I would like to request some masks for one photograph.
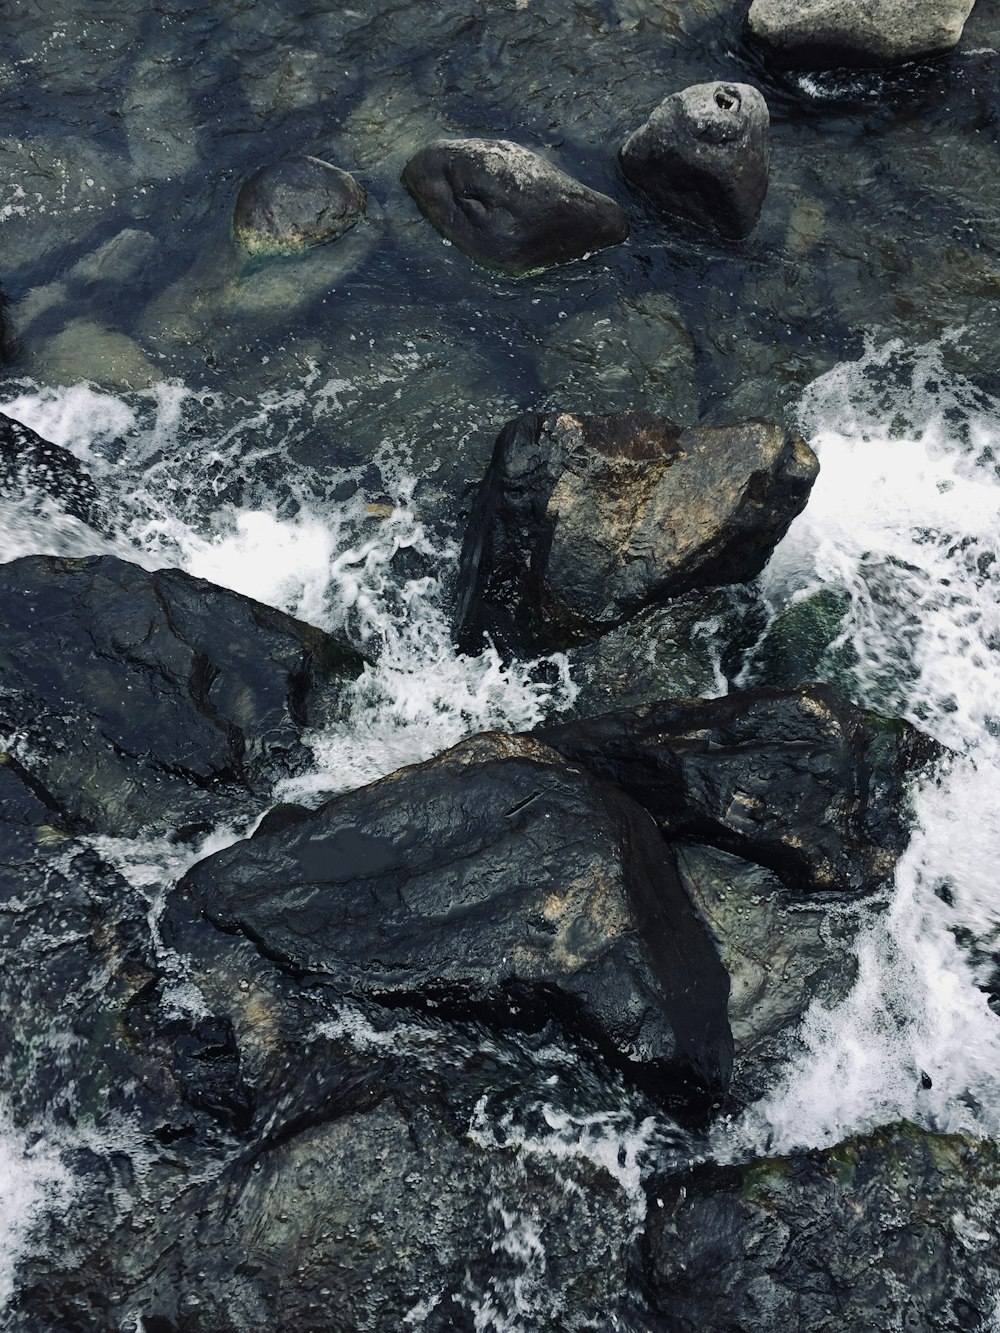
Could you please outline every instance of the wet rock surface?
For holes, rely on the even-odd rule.
[[[794,892],[867,892],[886,884],[908,839],[907,796],[909,779],[941,754],[940,747],[904,722],[883,720],[856,708],[826,686],[778,692],[740,692],[704,701],[654,703],[638,710],[541,728],[536,734],[544,743],[630,794],[652,813],[668,836],[704,841],[770,869]]]
[[[630,230],[625,214],[612,199],[580,183],[537,153],[508,140],[465,139],[437,141],[420,150],[406,163],[401,180],[425,216],[449,240],[483,266],[517,276],[626,241]]]
[[[840,3],[828,0],[753,0],[748,14],[748,32],[776,61],[812,69],[836,66],[871,68],[938,56],[956,47],[975,0],[884,0],[876,6],[857,0]]]
[[[674,851],[684,889],[707,925],[730,978],[729,1016],[734,1038],[734,1071],[727,1097],[728,1107],[740,1109],[767,1095],[794,1050],[799,1021],[814,1003],[832,1008],[847,997],[858,976],[856,945],[859,933],[883,910],[884,902],[867,900],[861,905],[793,894],[772,871],[709,846],[677,843]]]
[[[170,569],[152,573],[111,556],[68,561],[39,555],[0,566],[0,680],[0,727],[30,753],[33,770],[73,822],[114,836],[206,826],[266,796],[275,780],[309,761],[302,730],[328,708],[336,711],[342,686],[360,673],[363,659],[331,637],[268,607]]]
[[[805,503],[819,467],[813,453],[795,432],[760,422],[720,428],[684,427],[642,411],[581,418],[568,413],[528,414],[508,424],[500,434],[468,526],[459,574],[457,633],[461,645],[472,649],[486,632],[504,648],[526,653],[591,640],[651,603],[662,601],[690,589],[746,581],[760,571],[771,549]]]
[[[385,1002],[484,1016],[497,1023],[536,1029],[552,1014],[620,1060],[655,1078],[664,1095],[683,1103],[725,1086],[731,1043],[724,1015],[728,982],[680,887],[669,850],[641,807],[573,767],[532,739],[485,735],[311,811],[278,808],[252,838],[201,863],[183,880],[169,936],[178,947],[200,949],[199,939],[187,939],[186,913],[203,916],[221,931],[242,934],[290,976],[323,979],[341,990]]]
[[[784,1326],[835,1331],[872,1325],[894,1333],[911,1328],[986,1332],[993,1327],[997,1262],[989,1241],[997,1223],[998,1160],[995,1145],[929,1133],[905,1124],[819,1152],[725,1168],[708,1166],[655,1184],[644,1250],[646,1269],[655,1307],[677,1333],[713,1328],[741,1329],[753,1333]]]
[[[100,524],[100,507],[97,488],[88,472],[71,452],[44,439],[34,431],[7,416],[0,416],[0,495],[8,498],[26,496],[47,497],[68,513],[92,525]]]
[[[335,240],[355,225],[365,213],[366,192],[349,173],[316,157],[297,155],[261,168],[241,186],[235,206],[233,225],[237,242],[249,256],[288,254]]]
[[[759,90],[747,84],[706,83],[693,86],[666,98],[625,141],[619,154],[626,177],[646,192],[662,212],[686,218],[732,239],[747,237],[756,224],[767,192],[770,152],[769,108]]]

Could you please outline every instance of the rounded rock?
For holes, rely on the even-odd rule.
[[[763,46],[776,63],[799,68],[827,68],[839,66],[875,68],[942,54],[955,48],[975,0],[882,0],[875,6],[868,0],[753,0],[748,15],[748,35]]]
[[[434,141],[412,157],[403,169],[402,182],[424,215],[438,231],[481,266],[517,276],[620,243],[629,237],[629,223],[622,209],[607,196],[585,186],[535,152],[507,140],[470,139]]]
[[[301,154],[258,169],[241,187],[235,206],[234,231],[238,243],[251,256],[295,253],[306,248],[335,240],[355,225],[366,211],[367,193],[348,172],[317,158]]]
[[[767,104],[758,89],[746,84],[708,83],[691,86],[666,98],[623,144],[619,154],[625,176],[642,189],[664,213],[680,216],[736,240],[750,234],[758,220],[767,189],[770,149],[770,124]]]

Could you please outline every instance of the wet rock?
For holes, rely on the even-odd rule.
[[[734,1069],[726,1103],[731,1107],[744,1107],[767,1095],[788,1061],[788,1040],[813,1002],[833,1008],[849,995],[857,976],[856,938],[871,920],[871,899],[862,910],[856,903],[792,896],[774,872],[705,845],[676,843],[674,849],[682,883],[712,935],[730,979],[729,1017],[734,1039]]]
[[[68,513],[93,526],[100,525],[100,508],[97,489],[88,472],[71,452],[44,439],[31,429],[8,417],[0,415],[0,497],[15,498],[33,494],[53,500]]]
[[[235,206],[234,233],[240,246],[251,256],[293,253],[308,247],[335,240],[355,225],[365,213],[367,197],[365,191],[348,172],[315,157],[297,155],[259,169],[241,186]]]
[[[753,0],[748,14],[748,30],[752,39],[761,44],[776,63],[804,68],[855,67],[864,68],[886,66],[945,53],[956,46],[975,0],[883,0],[877,5],[855,0]]]
[[[836,1333],[849,1328],[956,1330],[985,1333],[995,1327],[995,1288],[1000,1272],[993,1241],[1000,1218],[1000,1166],[994,1144],[928,1133],[906,1123],[826,1150],[728,1168],[709,1166],[653,1183],[644,1247],[646,1272],[653,1305],[676,1333],[735,1328],[750,1333],[768,1333],[777,1328],[797,1328]]]
[[[8,1111],[22,1122],[79,1123],[103,1114],[133,1108],[128,1090],[142,1063],[128,1051],[118,1019],[125,1006],[151,979],[137,923],[143,922],[149,905],[89,845],[73,836],[73,823],[31,771],[5,751],[0,751],[0,1000],[5,1018],[0,1035],[0,1062]]]
[[[684,217],[735,240],[747,236],[756,225],[767,190],[770,152],[770,125],[767,104],[758,90],[747,84],[710,83],[695,85],[666,98],[622,145],[620,156],[624,174],[648,194],[663,212]]]
[[[561,718],[592,716],[647,704],[666,698],[710,698],[725,692],[727,685],[726,669],[732,666],[729,657],[746,638],[745,622],[754,620],[754,602],[746,590],[738,586],[686,594],[660,606],[651,608],[591,643],[568,651],[571,678],[578,691],[570,709],[560,714]]]
[[[143,829],[170,830],[233,816],[266,799],[276,778],[308,763],[310,753],[302,740],[302,729],[341,708],[344,682],[359,675],[363,664],[356,654],[322,632],[259,603],[172,569],[152,573],[112,557],[65,560],[52,557],[28,557],[0,566],[0,730],[18,736],[18,745],[32,756],[33,770],[71,818],[96,831],[132,835]]]
[[[439,140],[418,151],[406,164],[401,180],[426,218],[448,239],[480,265],[517,276],[623,242],[629,235],[628,218],[613,200],[581,184],[535,152],[507,140],[470,139],[448,140]]]
[[[874,890],[888,880],[910,834],[906,817],[908,777],[941,754],[940,747],[902,721],[889,722],[854,707],[825,685],[785,691],[747,691],[708,701],[663,702],[628,712],[538,729],[544,743],[635,797],[649,810],[669,837],[705,842],[774,871],[786,886],[797,892]]]
[[[432,1006],[437,1012],[482,1015],[488,1022],[533,1030],[555,1017],[639,1073],[656,1071],[662,1093],[692,1104],[726,1084],[731,1042],[725,1019],[727,979],[679,884],[670,853],[648,817],[637,804],[565,762],[533,739],[487,734],[460,744],[437,759],[398,772],[369,787],[333,799],[318,810],[282,809],[267,818],[252,838],[199,863],[182,882],[163,929],[186,952],[209,947],[196,937],[202,916],[224,932],[241,934],[288,975],[314,979],[389,1005]]]
[[[814,454],[797,433],[761,421],[720,428],[685,428],[642,411],[590,417],[559,413],[525,415],[508,424],[500,434],[467,528],[460,569],[456,626],[460,645],[473,652],[488,633],[507,651],[526,652],[565,647],[591,640],[645,607],[689,590],[744,581],[754,577],[805,502],[819,468]]]

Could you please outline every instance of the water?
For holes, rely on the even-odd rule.
[[[707,1150],[723,1160],[832,1144],[856,1132],[905,1117],[934,1129],[1000,1135],[1000,1021],[988,1004],[993,951],[1000,943],[1000,909],[994,868],[1000,861],[1000,762],[996,702],[1000,694],[1000,628],[997,611],[1000,410],[981,390],[946,373],[939,345],[914,351],[892,342],[814,382],[801,401],[798,415],[823,465],[813,496],[760,579],[760,592],[774,615],[825,588],[845,594],[847,610],[828,649],[825,669],[865,705],[909,718],[948,746],[951,757],[914,792],[914,838],[900,863],[891,900],[859,936],[857,985],[842,1005],[809,1009],[771,1092],[739,1118],[716,1124]],[[528,727],[572,701],[574,688],[564,659],[541,680],[533,664],[458,656],[449,642],[447,592],[457,553],[456,541],[427,529],[412,508],[414,482],[397,457],[384,459],[377,512],[349,473],[294,478],[298,502],[289,513],[224,503],[205,516],[198,487],[206,469],[232,464],[260,417],[220,435],[210,450],[177,455],[189,406],[203,403],[179,385],[125,398],[81,386],[61,392],[22,384],[3,409],[70,448],[114,495],[117,535],[106,538],[49,510],[12,512],[2,540],[5,560],[34,548],[76,554],[112,550],[152,567],[173,563],[348,635],[373,654],[345,724],[312,738],[315,769],[274,795],[314,801],[430,755],[473,730]],[[615,1105],[591,1109],[546,1095],[546,1082],[561,1079],[559,1056],[534,1054],[525,1086],[538,1089],[516,1110],[485,1092],[467,1113],[470,1142],[502,1151],[491,1204],[499,1268],[486,1288],[471,1287],[460,1298],[482,1329],[526,1328],[543,1308],[558,1318],[559,1296],[549,1288],[544,1216],[531,1213],[525,1163],[543,1158],[550,1173],[591,1163],[617,1181],[623,1226],[642,1227],[645,1176],[683,1141],[674,1127],[620,1089]],[[12,1208],[4,1210],[11,1254],[30,1242],[32,1219],[67,1205],[73,1184],[57,1150],[33,1147],[12,1129],[3,1138]],[[193,860],[244,832],[220,829],[202,846],[188,849],[100,838],[99,849],[147,896],[153,936],[165,892]],[[441,1033],[417,1020],[400,1020],[377,1032],[364,1017],[347,1015],[335,1036],[357,1051],[382,1049],[424,1065],[442,1057]],[[317,396],[306,383],[271,406],[286,437],[297,414],[316,410]],[[175,1010],[199,1012],[180,960],[176,960]],[[414,555],[437,572],[399,578],[393,566],[400,553]],[[479,1067],[475,1045],[464,1056],[448,1037],[448,1059]]]
[[[434,754],[477,729],[529,727],[573,703],[575,686],[564,658],[536,664],[457,656],[447,629],[462,520],[500,424],[520,410],[647,408],[703,421],[795,416],[822,458],[821,481],[759,583],[773,614],[826,589],[847,609],[817,670],[861,702],[910,719],[947,745],[953,757],[914,794],[914,832],[891,899],[860,936],[858,985],[842,1006],[810,1010],[766,1099],[715,1130],[710,1149],[721,1159],[823,1144],[902,1115],[936,1128],[1000,1135],[994,952],[1000,944],[998,775],[997,434],[998,227],[995,204],[998,17],[981,2],[954,58],[884,76],[782,76],[765,69],[741,43],[742,12],[721,0],[534,0],[497,4],[370,1],[347,9],[288,0],[248,8],[243,0],[63,3],[56,22],[43,5],[11,0],[0,37],[0,202],[8,315],[22,351],[0,385],[0,407],[75,453],[97,479],[107,518],[95,531],[49,502],[0,502],[0,555],[113,553],[151,567],[178,566],[347,636],[370,656],[343,724],[311,736],[314,768],[272,797],[313,802]],[[538,1163],[570,1192],[581,1163],[606,1171],[626,1230],[642,1226],[644,1176],[678,1151],[676,1131],[630,1091],[566,1075],[552,1055],[509,1050],[490,1053],[487,1067],[516,1068],[525,1092],[514,1108],[491,1096],[464,1109],[469,1134],[499,1155],[492,1215],[498,1274],[461,1294],[477,1329],[521,1329],[561,1311],[540,1204],[525,1203]],[[405,158],[432,137],[453,133],[504,134],[539,148],[626,207],[633,225],[629,244],[520,283],[478,271],[425,225],[397,183]],[[705,78],[746,79],[763,87],[773,114],[772,182],[759,228],[739,247],[666,228],[621,181],[614,148],[664,94]],[[347,242],[274,266],[242,267],[231,246],[230,213],[240,179],[289,150],[315,153],[355,172],[373,199],[372,217]],[[0,1300],[39,1224],[74,1200],[72,1149],[51,1124],[13,1125],[0,1114]],[[252,820],[190,847],[101,839],[96,844],[139,893],[155,948],[162,900],[192,859],[252,829]],[[435,1025],[396,1023],[375,1036],[415,1063],[443,1058]],[[170,997],[178,1013],[198,1013],[201,1001],[177,958]],[[346,1016],[339,1040],[364,1053],[375,1040],[364,1016]],[[431,1292],[407,1321],[418,1329],[435,1308]]]

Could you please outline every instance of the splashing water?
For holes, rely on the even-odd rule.
[[[563,656],[506,665],[492,648],[473,658],[455,652],[443,591],[458,561],[455,541],[430,532],[414,511],[415,481],[389,451],[378,461],[382,484],[392,503],[368,504],[355,469],[318,476],[305,468],[285,479],[291,496],[283,510],[222,502],[208,515],[200,513],[198,496],[237,467],[245,475],[283,455],[302,423],[324,419],[337,408],[338,396],[312,372],[303,384],[283,394],[273,393],[215,434],[210,446],[194,452],[183,436],[188,416],[200,417],[218,398],[169,385],[123,399],[83,386],[60,390],[27,387],[1,409],[75,454],[113,497],[117,536],[104,536],[48,504],[8,508],[0,550],[3,561],[39,551],[62,555],[113,554],[151,568],[173,566],[266,603],[354,641],[372,661],[355,684],[341,724],[308,737],[316,757],[315,770],[278,789],[275,799],[315,802],[329,794],[366,784],[400,766],[426,759],[478,730],[526,730],[571,704],[576,692]],[[408,557],[421,568],[416,575],[400,575],[399,562]],[[267,495],[264,482],[247,487],[251,498]],[[347,482],[354,487],[350,499],[336,498]]]
[[[821,460],[821,474],[806,510],[777,549],[761,582],[774,611],[827,587],[849,594],[849,607],[827,660],[848,644],[852,651],[851,684],[858,701],[883,713],[903,715],[957,753],[914,793],[915,833],[898,866],[893,900],[860,936],[858,982],[842,1005],[809,1008],[780,1086],[717,1136],[720,1155],[830,1145],[855,1132],[904,1117],[937,1129],[994,1135],[1000,1132],[1000,1024],[984,992],[1000,937],[1000,757],[1000,608],[997,555],[1000,538],[1000,407],[968,384],[945,376],[937,346],[909,355],[894,342],[814,382],[801,404],[801,422]]]

